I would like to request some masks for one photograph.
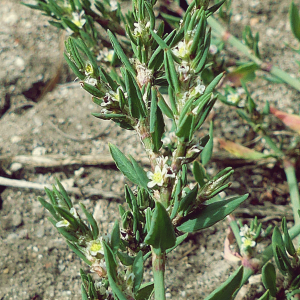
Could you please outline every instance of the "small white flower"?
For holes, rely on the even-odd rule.
[[[237,94],[230,94],[228,95],[227,96],[227,100],[226,98],[227,102],[234,104],[237,104],[239,100],[239,95]]]
[[[82,28],[83,28],[83,27],[86,22],[85,18],[83,18],[84,12],[85,11],[81,11],[80,13],[73,12],[72,15],[73,16],[72,21],[77,27]]]
[[[248,236],[248,234],[250,230],[248,226],[249,225],[244,225],[244,226],[240,228],[240,235],[241,237],[245,237],[247,234]]]
[[[104,49],[100,51],[97,57],[97,60],[100,61],[112,62],[113,57],[114,53],[114,50],[113,49],[107,50],[109,49],[105,48]]]
[[[87,243],[87,249],[92,256],[96,256],[99,253],[103,255],[104,255],[104,249],[102,244],[102,240],[103,239],[99,238],[95,240],[91,240],[91,241]]]
[[[144,27],[142,23],[138,22],[136,22],[135,24],[134,22],[134,27],[135,27],[134,31],[134,35],[136,36],[141,35],[144,29]]]
[[[172,49],[173,52],[177,57],[182,58],[187,58],[189,55],[190,54],[189,45],[184,42],[186,41],[180,41],[177,46]]]
[[[197,82],[197,84],[191,93],[190,96],[199,96],[203,94],[205,90],[206,86],[205,88],[205,85],[203,85],[201,80],[199,79],[201,78],[197,78],[196,84]]]
[[[56,227],[67,227],[71,224],[66,220],[65,219],[56,223]]]
[[[250,247],[252,248],[256,246],[256,242],[254,240],[244,237],[241,238],[242,243],[241,247],[242,249],[246,249],[246,248]]]
[[[157,165],[156,165],[154,173],[153,173],[150,171],[147,172],[147,176],[151,181],[148,182],[147,186],[150,188],[152,188],[157,185],[158,186],[162,186],[164,182],[164,177],[167,171],[167,170],[164,166],[162,169]]]
[[[177,70],[180,74],[187,74],[189,72],[190,68],[187,62],[186,61],[182,61],[181,65],[178,65]]]

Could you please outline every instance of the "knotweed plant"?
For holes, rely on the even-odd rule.
[[[135,131],[143,145],[152,170],[146,170],[130,155],[123,154],[113,143],[109,145],[110,152],[118,168],[132,184],[125,186],[125,204],[119,206],[120,217],[110,233],[100,232],[97,222],[84,205],[79,204],[86,220],[82,219],[62,185],[57,181],[58,190],[54,185],[53,190],[45,189],[49,202],[40,197],[39,201],[52,214],[50,221],[64,237],[69,246],[98,276],[97,281],[81,270],[82,286],[82,299],[116,299],[123,300],[128,299],[145,300],[153,297],[157,300],[165,299],[165,268],[167,254],[184,241],[188,234],[211,226],[228,215],[246,199],[247,195],[239,196],[223,200],[218,194],[230,186],[228,179],[233,172],[232,168],[226,168],[211,178],[206,172],[204,167],[211,157],[212,149],[212,124],[208,135],[197,139],[195,133],[200,130],[217,99],[214,89],[223,77],[223,72],[204,85],[203,73],[209,66],[206,62],[210,48],[211,32],[207,25],[210,17],[222,4],[224,0],[208,9],[208,1],[193,0],[176,29],[169,33],[164,32],[164,23],[156,18],[153,10],[156,0],[133,0],[132,11],[123,16],[117,3],[113,1],[94,1],[93,6],[89,0],[38,0],[36,4],[29,7],[41,10],[54,19],[53,25],[67,30],[72,35],[65,41],[65,59],[77,77],[80,86],[90,94],[99,108],[93,115],[98,118],[112,121],[127,130]],[[240,267],[229,279],[206,299],[231,299],[243,281],[243,267]],[[241,254],[252,254],[262,230],[256,224],[250,231],[245,227],[241,228]],[[153,281],[144,282],[144,264],[148,259],[152,259]],[[99,34],[97,23],[107,30],[107,38]],[[99,55],[99,40],[107,46]],[[166,127],[166,119],[172,122],[172,130]],[[194,179],[188,182],[188,173],[191,169]],[[298,232],[299,228],[291,233],[293,238]],[[232,96],[231,101],[238,101]]]

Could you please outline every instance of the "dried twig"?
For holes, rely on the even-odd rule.
[[[122,201],[122,196],[117,194],[113,192],[105,191],[98,191],[100,190],[94,188],[86,187],[81,190],[80,188],[74,187],[65,187],[65,188],[67,192],[78,196],[85,197],[90,197],[97,196],[101,198],[109,199],[113,199],[118,201]],[[17,188],[25,188],[39,190],[44,190],[45,186],[46,187],[50,189],[53,187],[49,184],[43,184],[31,182],[23,180],[19,180],[11,179],[3,177],[0,176],[0,186],[12,187]]]

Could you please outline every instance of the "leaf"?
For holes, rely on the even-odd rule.
[[[217,300],[224,299],[229,300],[233,299],[233,295],[237,289],[239,289],[243,276],[243,266],[240,266],[222,285],[215,290],[207,297],[203,300]]]
[[[130,181],[147,189],[146,178],[144,174],[141,179],[135,170],[138,169],[137,165],[133,166],[132,161],[131,163],[124,154],[115,146],[111,144],[109,144],[110,152],[118,168]],[[147,179],[147,183],[149,181],[148,177]]]
[[[256,75],[255,76],[255,71],[259,69],[258,65],[254,63],[250,62],[248,63],[246,63],[238,67],[233,71],[227,74],[225,79],[227,80],[225,81],[229,81],[236,87],[238,87],[242,85],[241,81],[246,82],[251,81],[255,79]]]
[[[114,254],[116,254],[119,249],[120,241],[120,230],[118,220],[116,220],[114,224],[114,225],[111,236],[111,248]]]
[[[139,185],[147,190],[148,190],[147,183],[148,185],[149,180],[145,171],[144,170],[138,163],[130,154],[129,157],[136,173],[136,175],[137,179],[138,177]]]
[[[270,113],[271,113],[279,119],[287,126],[291,128],[293,130],[300,134],[300,116],[293,114],[289,114],[276,109],[277,108],[271,107],[270,108]]]
[[[205,170],[202,166],[198,161],[194,161],[193,166],[193,174],[196,180],[200,186],[200,187],[204,186],[205,182],[204,179],[206,178],[205,174]]]
[[[56,183],[59,188],[59,190],[61,194],[64,198],[70,210],[73,206],[73,205],[65,189],[62,184],[61,184],[57,178],[55,178]]]
[[[295,37],[300,41],[300,19],[298,9],[296,5],[295,5],[293,1],[290,6],[289,13],[291,29]]]
[[[124,253],[119,251],[118,250],[117,255],[123,265],[127,266],[131,266],[133,263],[135,259],[135,258],[130,256],[126,253]]]
[[[152,245],[154,249],[159,249],[163,252],[168,249],[174,246],[176,242],[176,238],[173,226],[170,218],[165,208],[160,202],[156,202],[155,209],[152,217],[150,230],[145,238],[144,242],[149,245]]]
[[[107,273],[110,286],[114,294],[118,300],[127,300],[126,296],[120,290],[117,284],[116,283],[116,264],[115,259],[113,255],[112,251],[105,241],[103,241],[104,253],[105,261],[107,269]]]
[[[85,257],[85,256],[78,248],[77,246],[73,244],[68,241],[66,241],[70,249],[80,258],[86,263],[90,266],[93,264]]]
[[[172,251],[186,239],[188,235],[188,233],[186,233],[176,238],[176,241],[175,246],[174,246],[166,251],[166,254],[171,252]]]
[[[121,46],[113,33],[109,30],[107,30],[108,35],[112,43],[114,49],[117,55],[122,62],[130,73],[135,76],[136,74],[136,72],[130,62],[123,50]]]
[[[78,229],[80,226],[78,222],[74,216],[67,210],[63,208],[58,206],[54,206],[54,209],[60,214],[63,219],[67,220],[75,231],[78,230]]]
[[[92,214],[87,211],[84,205],[84,204],[81,203],[79,204],[82,210],[86,216],[89,224],[91,225],[93,238],[95,241],[98,237],[99,233],[99,229],[97,223]]]
[[[55,210],[51,204],[44,200],[44,198],[40,197],[38,197],[38,200],[44,208],[46,208],[56,220],[57,222],[61,220],[61,219],[57,214]]]
[[[136,293],[140,287],[141,283],[143,279],[143,270],[144,272],[143,263],[143,254],[140,250],[134,260],[132,267],[132,271],[134,274],[133,292]]]
[[[146,300],[150,299],[151,296],[153,292],[154,288],[154,284],[150,282],[143,284],[140,289],[136,292],[135,299],[136,300]]]
[[[257,300],[270,300],[270,291],[268,290]]]
[[[126,89],[128,93],[128,103],[130,112],[132,117],[139,119],[146,116],[146,111],[145,107],[140,90],[136,82],[129,71],[125,70],[125,79]]]
[[[287,218],[283,217],[282,222],[282,227],[284,235],[283,234],[283,239],[286,249],[289,254],[289,255],[294,256],[296,252],[296,251],[291,238],[288,232],[287,226],[286,219]]]
[[[180,205],[178,211],[180,214],[180,211],[182,216],[189,208],[195,200],[197,196],[198,189],[198,185],[195,185],[195,187],[180,201]]]
[[[80,84],[82,88],[92,95],[96,97],[101,98],[105,96],[105,95],[106,94],[101,91],[96,87],[83,81],[81,81]]]
[[[243,159],[252,160],[259,160],[265,158],[270,157],[270,155],[266,155],[264,154],[248,148],[239,144],[229,141],[227,141],[221,138],[217,139],[220,145],[220,149],[221,148],[225,149],[228,152],[239,158]]]
[[[213,150],[213,123],[211,120],[210,124],[209,133],[209,139],[207,143],[202,151],[200,155],[201,155],[201,161],[203,166],[205,166],[210,160],[212,156]]]
[[[248,194],[244,194],[246,195],[234,197],[229,199],[216,202],[205,205],[195,216],[192,214],[186,216],[187,221],[180,225],[177,229],[183,232],[194,232],[211,226],[224,218],[238,207],[241,203],[247,199]]]
[[[81,288],[82,300],[88,300],[89,298],[87,293],[83,284],[81,284]]]
[[[274,266],[272,263],[268,262],[267,264],[263,266],[262,271],[262,281],[266,289],[269,289],[271,296],[276,297],[277,292],[276,283],[276,271]]]

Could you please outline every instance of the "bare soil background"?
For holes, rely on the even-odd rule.
[[[90,115],[98,109],[87,94],[73,81],[75,77],[62,62],[62,33],[48,24],[46,17],[21,5],[18,0],[1,0],[0,17],[2,23],[0,35],[0,176],[43,184],[52,184],[57,176],[66,186],[79,189],[72,196],[73,203],[83,202],[94,215],[104,232],[109,231],[118,215],[118,205],[123,202],[123,186],[126,181],[109,158],[108,142],[114,143],[125,153],[129,153],[141,161],[145,161],[145,155],[138,139],[132,132],[122,130],[111,122],[99,121]],[[71,251],[47,219],[48,214],[37,201],[37,196],[45,196],[45,192],[31,189],[22,189],[0,186],[0,300],[81,299],[79,268],[88,269]],[[189,236],[184,243],[169,256],[166,272],[167,298],[172,299],[204,299],[219,283],[224,281],[239,265],[223,259],[223,245],[228,225],[225,220],[210,228]],[[235,216],[245,221],[257,214],[265,228],[270,224],[276,225],[284,214],[292,222],[292,216],[288,188],[283,171],[279,164],[273,163],[265,165],[243,164],[220,151],[216,143],[214,150],[214,157],[209,166],[209,173],[214,174],[226,166],[232,166],[236,169],[227,195],[250,193],[248,200],[236,211]],[[233,15],[230,31],[240,38],[243,27],[250,24],[254,32],[260,33],[262,59],[276,65],[295,76],[299,76],[299,71],[294,59],[300,59],[286,44],[297,45],[289,27],[288,14],[289,1],[270,0],[260,1],[232,0]],[[299,93],[283,84],[271,84],[261,79],[248,85],[252,95],[262,105],[267,99],[279,109],[299,114]],[[214,121],[215,137],[222,137],[244,144],[253,140],[254,136],[250,128],[241,121],[233,111],[218,103],[210,116]],[[256,299],[263,293],[263,286],[259,283],[260,275],[256,275],[240,295],[240,299]],[[46,156],[58,162],[61,157],[70,159],[50,168],[35,161]],[[278,131],[285,129],[277,120],[270,118],[271,126]],[[237,58],[237,51],[228,46],[224,55]],[[292,136],[279,134],[277,138],[288,144]],[[261,151],[268,148],[259,140],[254,147]],[[207,123],[199,135],[207,134]],[[31,157],[31,162],[24,162],[25,157]],[[93,160],[82,162],[84,156]],[[300,7],[300,1],[293,2]],[[20,159],[10,159],[16,155]],[[297,175],[300,183],[300,171]]]

